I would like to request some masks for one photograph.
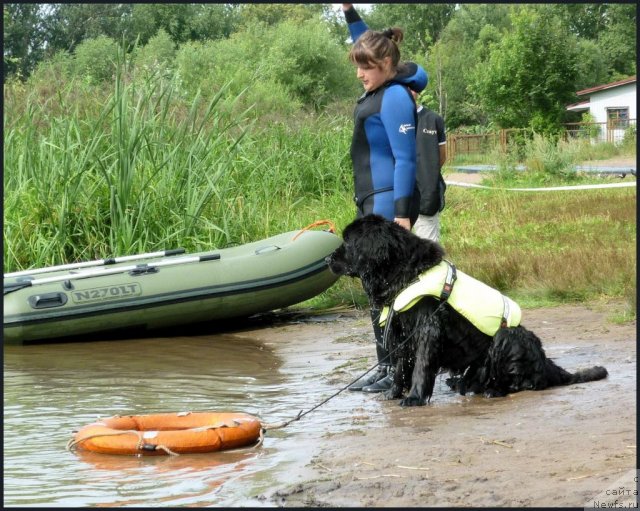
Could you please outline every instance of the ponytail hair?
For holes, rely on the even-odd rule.
[[[391,57],[392,66],[396,70],[400,63],[400,53],[398,45],[402,42],[404,34],[402,29],[395,27],[380,31],[368,30],[358,38],[354,45],[349,52],[349,58],[350,62],[357,66],[366,67],[380,67],[381,62],[387,57]]]

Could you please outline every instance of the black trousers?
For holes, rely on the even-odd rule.
[[[380,366],[387,367],[391,366],[391,361],[388,350],[383,345],[383,328],[381,328],[378,321],[380,316],[381,310],[372,308],[370,311],[375,338],[377,358]]]

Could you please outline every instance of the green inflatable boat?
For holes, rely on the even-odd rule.
[[[207,321],[243,317],[292,305],[311,298],[329,288],[338,279],[328,269],[325,259],[342,241],[331,231],[305,230],[292,231],[260,241],[214,251],[185,255],[182,249],[22,271],[4,275],[4,343],[14,343],[82,335],[84,340],[92,340],[89,334],[138,329],[146,330]]]

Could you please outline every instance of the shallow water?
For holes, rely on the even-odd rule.
[[[65,449],[73,431],[103,416],[189,411],[241,411],[258,416],[264,424],[288,420],[324,399],[341,387],[325,378],[338,362],[311,352],[307,359],[281,358],[274,346],[242,335],[211,334],[194,336],[16,346],[4,347],[4,506],[70,506],[245,506],[274,505],[257,497],[277,484],[296,482],[328,432],[335,433],[354,426],[354,414],[381,415],[380,403],[345,391],[323,408],[282,429],[269,431],[262,446],[251,451],[138,458],[98,454]]]

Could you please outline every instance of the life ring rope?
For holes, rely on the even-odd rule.
[[[139,446],[143,444],[143,432],[136,430],[114,430],[111,432],[103,432],[79,438],[71,438],[68,442],[66,446],[67,450],[71,450],[79,444],[90,439],[108,436],[115,436],[129,434],[133,434],[137,436],[139,440],[138,445]]]
[[[302,229],[294,236],[292,241],[296,240],[302,233],[312,228],[324,225],[329,225],[329,232],[334,233],[336,232],[335,224],[332,221],[324,219],[326,220],[319,220],[308,225]]]

